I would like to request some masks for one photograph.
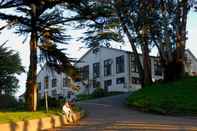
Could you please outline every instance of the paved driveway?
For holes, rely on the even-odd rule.
[[[153,131],[157,130],[159,131],[163,130],[164,131],[171,130],[190,131],[197,131],[197,118],[191,117],[176,117],[157,115],[144,113],[129,109],[123,104],[128,94],[123,94],[125,95],[121,95],[109,97],[93,100],[86,101],[79,103],[82,107],[88,113],[87,117],[83,119],[78,123],[74,125],[68,125],[62,128],[53,129],[51,130],[60,131],[113,131],[136,131],[140,130]]]

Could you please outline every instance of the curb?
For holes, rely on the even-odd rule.
[[[70,119],[67,118],[63,115],[59,116],[55,115],[49,116],[51,117],[46,117],[37,119],[27,120],[16,122],[12,122],[8,123],[0,124],[0,129],[3,131],[39,131],[53,128],[60,127],[79,121],[83,116],[84,118],[84,111],[80,112],[77,112],[72,114],[72,118]]]

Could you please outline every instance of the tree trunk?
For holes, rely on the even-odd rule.
[[[36,33],[34,32],[31,33],[30,48],[30,63],[28,75],[27,82],[27,86],[26,84],[27,88],[26,93],[28,109],[31,111],[35,112],[37,108],[37,86],[36,82],[37,70],[37,40]]]
[[[177,26],[176,43],[176,68],[177,66],[176,70],[177,78],[181,78],[184,77],[185,73],[185,59],[184,61],[185,55],[185,51],[186,35],[186,31],[187,15],[189,10],[188,5],[188,0],[183,0],[178,3],[179,5],[177,12],[177,20],[178,20],[177,24],[178,28]]]
[[[116,7],[116,11],[118,16],[121,23],[121,25],[123,29],[126,34],[132,48],[135,58],[137,66],[139,73],[139,75],[142,87],[144,86],[144,71],[141,63],[140,60],[136,47],[133,41],[133,39],[127,27],[123,17],[122,17],[121,13],[118,9],[118,7]]]
[[[143,62],[144,68],[144,85],[148,85],[152,84],[152,75],[151,66],[151,62],[150,58],[149,53],[148,43],[146,42],[144,42],[144,44],[142,46]]]

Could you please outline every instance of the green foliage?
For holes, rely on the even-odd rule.
[[[106,95],[106,91],[103,89],[99,87],[97,87],[92,94],[92,96],[97,98],[102,97],[104,97]]]
[[[135,107],[140,110],[157,113],[171,115],[197,115],[197,100],[196,102],[197,96],[197,77],[189,77],[191,78],[186,78],[182,80],[171,83],[163,83],[157,84],[150,86],[148,86],[138,91],[131,94],[128,98],[128,105],[131,107]]]
[[[0,109],[14,108],[18,105],[18,103],[15,97],[14,96],[4,95],[0,95],[1,104],[0,105]]]
[[[19,87],[18,86],[18,81],[15,75],[18,74],[22,73],[24,70],[24,69],[21,64],[21,61],[19,57],[18,53],[16,53],[12,50],[10,50],[2,45],[0,45],[0,86],[0,93],[1,95],[2,91],[7,95],[12,95],[16,92]]]
[[[7,22],[7,27],[15,29],[15,33],[21,35],[25,35],[26,37],[30,36],[30,63],[27,80],[26,85],[27,88],[26,93],[26,98],[29,98],[26,100],[29,109],[36,112],[36,84],[37,62],[37,54],[40,53],[42,54],[40,60],[45,63],[49,63],[53,65],[54,68],[58,68],[58,64],[65,68],[71,66],[70,61],[68,61],[67,57],[61,57],[66,55],[61,52],[62,50],[58,49],[56,45],[58,43],[65,44],[69,37],[69,36],[65,34],[64,22],[68,20],[65,19],[61,4],[67,3],[64,5],[74,4],[78,4],[72,1],[58,0],[4,0],[0,0],[0,20]],[[38,48],[40,48],[40,52],[36,52]],[[1,29],[5,29],[4,28],[0,28]],[[45,47],[44,49],[43,51],[43,47]],[[11,9],[11,14],[10,12]]]
[[[64,104],[65,100],[61,99],[59,99],[53,98],[48,96],[48,105],[49,109],[52,108],[60,108],[61,109]],[[41,109],[45,109],[45,99],[40,99],[38,102],[38,108]]]

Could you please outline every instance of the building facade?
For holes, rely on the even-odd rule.
[[[75,65],[82,72],[81,77],[84,82],[85,80],[85,87],[81,87],[80,93],[90,93],[94,91],[96,87],[100,87],[106,90],[107,91],[119,91],[123,92],[132,91],[138,90],[140,87],[140,82],[138,70],[135,62],[135,58],[133,53],[126,51],[113,48],[99,47],[98,47],[88,51],[84,56],[83,55]],[[152,69],[152,74],[153,80],[163,79],[162,78],[162,72],[158,57],[151,57]],[[140,56],[141,61],[142,63],[142,56]]]
[[[136,66],[134,54],[131,52],[113,48],[100,47],[96,47],[89,50],[75,63],[75,67],[79,69],[81,73],[80,72],[81,77],[81,81],[76,82],[80,89],[76,94],[89,94],[93,92],[97,87],[100,87],[107,91],[118,91],[122,92],[135,91],[141,88],[140,83],[139,75],[137,66]],[[46,66],[44,66],[38,74],[37,81],[39,89],[39,96],[43,97],[45,92],[47,92],[49,96],[54,97],[68,97],[70,93],[74,91],[70,88],[69,81],[69,77],[62,73],[60,74]],[[186,72],[190,75],[197,75],[197,60],[195,56],[187,49],[185,54],[186,60],[186,64],[185,68]],[[161,66],[159,61],[159,57],[151,56],[152,77],[153,81],[163,79],[163,75]],[[140,56],[141,63],[143,59],[141,55]]]
[[[69,78],[66,74],[62,73],[58,73],[54,70],[53,70],[46,65],[44,65],[42,69],[40,71],[37,76],[38,92],[38,96],[42,98],[43,98],[45,93],[47,93],[48,96],[57,98],[62,97],[68,97],[69,93],[73,91],[70,87],[69,89]]]

